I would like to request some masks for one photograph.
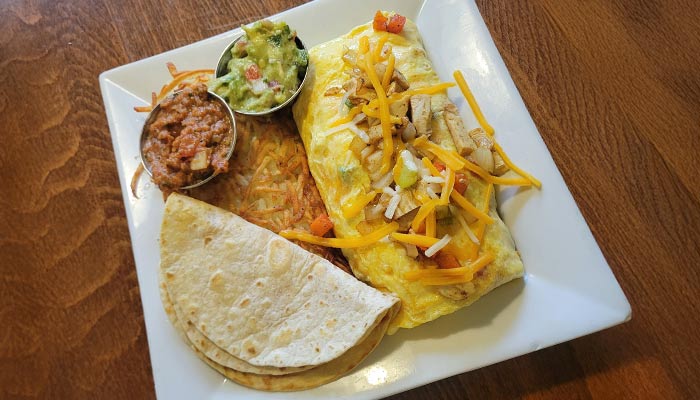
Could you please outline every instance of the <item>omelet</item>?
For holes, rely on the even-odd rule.
[[[401,309],[389,328],[389,334],[401,328],[412,328],[469,305],[496,287],[523,275],[524,268],[509,231],[497,213],[493,184],[509,179],[498,179],[507,169],[490,136],[480,129],[466,132],[455,107],[446,96],[446,84],[440,81],[424,49],[416,25],[408,19],[399,34],[374,31],[372,23],[358,26],[346,35],[311,48],[308,80],[293,109],[293,115],[307,152],[309,167],[333,224],[336,237],[356,277],[381,290],[394,293],[401,299]]]

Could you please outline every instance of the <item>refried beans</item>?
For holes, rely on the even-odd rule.
[[[160,103],[160,108],[152,122],[147,129],[147,136],[144,144],[143,153],[147,164],[150,168],[153,180],[162,190],[169,191],[192,185],[212,175],[228,171],[227,155],[230,149],[233,138],[233,130],[225,106],[208,94],[206,85],[198,84],[187,88],[167,98]]]

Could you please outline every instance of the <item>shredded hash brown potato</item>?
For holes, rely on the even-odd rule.
[[[326,211],[314,180],[309,171],[306,153],[301,140],[297,134],[295,126],[288,111],[281,111],[270,117],[254,117],[236,114],[237,139],[229,173],[221,175],[206,185],[189,191],[192,197],[234,212],[248,221],[277,233],[283,230],[292,229],[309,231],[311,222]],[[345,260],[338,250],[294,240],[300,246],[329,260],[344,270],[350,272]]]

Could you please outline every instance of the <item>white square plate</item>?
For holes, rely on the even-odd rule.
[[[163,399],[218,399],[343,398],[362,399],[382,397],[543,348],[618,324],[630,318],[630,306],[610,270],[540,136],[507,70],[473,1],[437,0],[371,1],[318,0],[271,17],[286,21],[310,47],[338,36],[371,19],[378,8],[396,11],[416,21],[436,70],[443,79],[451,82],[454,69],[462,70],[489,121],[496,129],[497,138],[515,162],[542,180],[543,188],[525,190],[501,189],[498,193],[501,214],[512,233],[525,265],[526,277],[498,288],[470,307],[414,329],[401,331],[384,339],[378,348],[353,372],[337,381],[313,390],[295,393],[269,393],[250,390],[230,382],[201,362],[177,335],[162,308],[157,285],[159,250],[158,238],[163,209],[162,195],[152,184],[142,185],[140,199],[133,198],[129,188],[130,180],[139,163],[138,139],[146,115],[134,112],[133,107],[150,103],[150,92],[171,79],[164,64],[172,60],[180,70],[214,67],[223,48],[240,33],[240,29],[105,72],[99,78],[111,133],[126,209],[141,292],[157,396]],[[473,117],[457,89],[448,92],[467,120]]]

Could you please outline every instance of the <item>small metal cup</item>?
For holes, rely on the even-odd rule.
[[[152,172],[144,154],[144,147],[148,134],[148,128],[155,118],[160,110],[162,101],[157,104],[149,114],[143,126],[140,138],[140,158],[146,172],[152,177]],[[214,99],[220,103],[224,107],[231,126],[232,136],[231,144],[226,154],[226,160],[230,159],[234,151],[237,135],[235,119],[234,114],[225,100],[216,94],[210,91],[207,91],[209,97]],[[208,182],[218,174],[213,172],[212,174],[201,180],[190,185],[174,189],[184,190],[198,187]],[[183,90],[178,90],[169,95],[168,98],[172,98]]]
[[[293,102],[300,92],[306,80],[308,73],[309,65],[303,72],[303,76],[299,76],[300,82],[299,86],[292,96],[282,103],[269,109],[257,112],[236,109],[232,110],[241,114],[255,116],[260,116],[273,113],[285,107]],[[227,46],[220,56],[215,72],[215,77],[218,78],[227,74],[228,72],[228,62],[232,59],[231,50],[245,35],[242,35],[237,38]],[[296,36],[295,42],[298,49],[306,50],[306,48],[301,40]]]

